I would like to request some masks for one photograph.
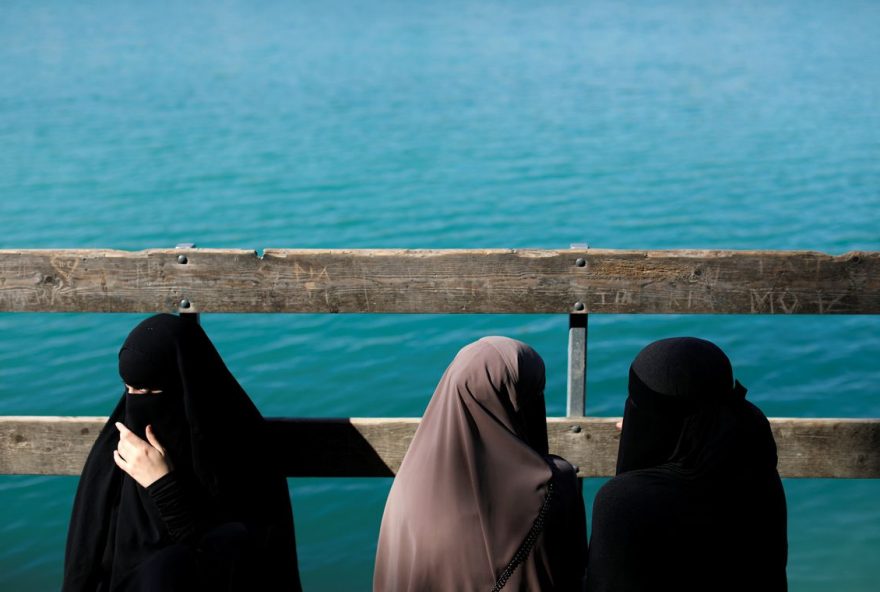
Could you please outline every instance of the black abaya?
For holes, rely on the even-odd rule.
[[[734,380],[729,360],[716,345],[693,337],[656,341],[641,352],[632,365],[618,460],[617,476],[600,488],[594,501],[587,576],[588,592],[659,590],[750,590],[783,591],[787,589],[785,569],[787,554],[785,495],[776,468],[776,446],[764,413],[744,399],[745,389]]]
[[[300,590],[293,525],[286,480],[266,462],[265,421],[223,362],[203,330],[191,320],[171,315],[156,315],[139,324],[126,339],[119,356],[120,375],[132,387],[163,391],[157,394],[124,394],[95,442],[80,479],[69,530],[65,563],[64,592],[87,591],[194,590]],[[145,489],[115,465],[112,455],[119,441],[115,422],[122,422],[143,440],[149,424],[172,462],[172,471]]]

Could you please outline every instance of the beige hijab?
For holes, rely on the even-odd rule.
[[[441,378],[389,493],[381,526],[374,578],[375,591],[475,591],[539,589],[542,569],[548,553],[532,548],[540,531],[554,469],[546,456],[548,448],[544,399],[545,369],[541,358],[529,345],[504,337],[487,337],[462,348]]]

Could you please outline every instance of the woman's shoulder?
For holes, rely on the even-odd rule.
[[[644,476],[637,471],[633,471],[615,476],[602,485],[597,492],[594,500],[594,504],[615,504],[620,502],[629,500],[631,497],[640,495],[640,491],[646,480]]]
[[[610,479],[597,491],[596,500],[606,503],[627,503],[635,499],[652,499],[658,501],[664,498],[666,494],[678,489],[678,480],[673,476],[661,470],[648,469],[625,472]]]
[[[610,519],[618,523],[635,524],[662,522],[676,513],[675,509],[686,503],[675,481],[661,471],[640,470],[620,474],[607,481],[597,492],[593,501],[593,518],[594,522]]]
[[[563,458],[555,455],[550,454],[545,457],[553,472],[555,477],[572,478],[576,478],[577,476],[578,468]]]
[[[563,458],[553,455],[547,455],[545,459],[550,467],[552,474],[553,495],[556,499],[556,504],[563,503],[570,503],[573,499],[581,500],[580,489],[578,482],[578,468]],[[570,500],[567,502],[562,502],[559,500]]]

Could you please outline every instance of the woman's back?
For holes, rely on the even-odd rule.
[[[497,590],[579,590],[586,558],[584,513],[573,469],[564,460],[549,457],[543,394],[545,366],[536,352],[524,344],[504,337],[485,338],[462,349],[443,375],[402,464],[388,497],[380,533],[373,586],[376,591],[428,591],[459,592]]]
[[[594,501],[592,536],[587,578],[589,591],[669,589],[688,591],[705,590],[786,590],[785,564],[786,534],[785,501],[781,481],[769,481],[759,489],[741,493],[707,491],[698,484],[685,482],[668,472],[644,470],[621,474],[601,487]],[[760,504],[751,503],[755,499],[762,500]],[[753,496],[751,500],[741,498],[747,495]]]
[[[695,338],[675,338],[658,341],[644,348],[632,363],[618,457],[617,475],[600,489],[593,503],[593,527],[589,551],[587,591],[638,591],[648,589],[705,590],[786,590],[787,537],[785,495],[776,468],[776,447],[768,420],[758,408],[745,400],[746,389],[733,379],[732,368],[725,354],[715,344]]]

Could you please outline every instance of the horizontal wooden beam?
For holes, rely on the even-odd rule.
[[[420,421],[414,418],[374,419],[271,419],[270,426],[273,442],[271,446],[284,473],[291,476],[392,476],[399,466]],[[779,471],[785,477],[834,478],[880,478],[880,419],[798,419],[776,418],[771,420],[779,451]],[[106,419],[93,417],[0,417],[0,474],[75,475],[79,473],[90,448]],[[619,437],[614,425],[616,418],[550,418],[547,423],[551,451],[577,464],[583,477],[600,477],[614,475]]]
[[[880,252],[855,252],[834,256],[815,252],[789,251],[482,250],[266,250],[262,257],[249,250],[171,249],[133,252],[106,250],[0,250],[0,311],[161,312],[414,313],[706,313],[785,314],[880,314]]]

